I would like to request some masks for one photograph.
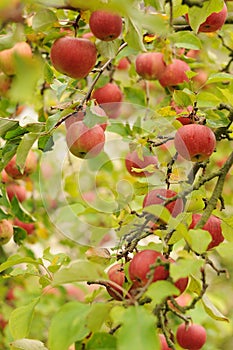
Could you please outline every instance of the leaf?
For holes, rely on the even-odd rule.
[[[214,73],[210,75],[205,83],[206,84],[218,83],[218,82],[222,83],[232,81],[233,79],[233,78],[232,74],[226,73]]]
[[[214,94],[213,94],[209,92],[201,91],[201,92],[197,94],[197,99],[198,107],[202,108],[207,107],[215,107],[221,102],[222,102],[220,98]]]
[[[138,22],[137,22],[131,18],[128,18],[128,20],[126,20],[126,24],[127,32],[125,37],[125,41],[129,44],[128,45],[134,49],[141,51],[146,51],[145,47],[143,43],[143,40],[141,24]]]
[[[56,16],[54,12],[48,9],[44,9],[37,11],[33,17],[32,22],[32,29],[35,31],[42,32],[47,30],[53,27],[54,25],[54,23],[58,22],[58,18]]]
[[[11,201],[12,212],[19,220],[27,223],[34,222],[36,221],[34,217],[26,210],[18,200],[16,196],[15,195]]]
[[[26,263],[33,264],[37,266],[41,264],[41,262],[33,259],[29,257],[23,257],[23,258],[17,255],[13,256],[12,256],[6,261],[0,265],[0,273],[5,270],[9,268],[19,264]]]
[[[226,240],[230,242],[233,242],[233,218],[231,215],[230,217],[221,219],[221,223],[222,233]]]
[[[141,306],[134,306],[128,308],[123,315],[122,320],[122,325],[118,332],[117,345],[117,350],[127,350],[132,349],[136,350],[155,349],[159,349],[159,341],[156,332],[155,326],[156,320],[154,316],[145,308]]]
[[[11,333],[15,339],[20,339],[26,337],[29,333],[34,312],[35,307],[38,303],[40,300],[40,298],[35,298],[32,302],[25,306],[22,306],[16,309],[11,313],[9,321],[9,325]]]
[[[30,133],[29,134],[25,134],[22,138],[19,145],[17,149],[16,156],[16,163],[22,173],[23,173],[24,168],[27,157],[30,150],[37,139],[38,138],[38,134]]]
[[[192,275],[191,275],[189,279],[188,291],[195,293],[198,295],[200,295],[202,288],[201,282],[197,278]]]
[[[14,129],[18,127],[19,123],[18,121],[6,119],[7,118],[0,118],[0,137],[5,137],[3,136],[7,133],[6,132],[12,129]]]
[[[94,333],[101,329],[101,328],[103,324],[109,316],[110,308],[111,310],[112,306],[111,304],[103,303],[95,303],[91,305],[91,309],[87,316],[86,323],[87,321],[87,326],[90,331]],[[98,315],[98,317],[95,316]]]
[[[14,341],[10,344],[11,348],[11,350],[48,350],[41,341],[32,339],[28,339],[25,338],[21,339]]]
[[[176,47],[189,49],[198,50],[202,48],[202,44],[199,38],[193,33],[189,31],[182,31],[174,33],[170,36],[169,37],[171,41]]]
[[[194,94],[190,94],[188,90],[188,92],[185,92],[185,90],[175,90],[173,94],[173,96],[175,103],[179,106],[187,107],[194,104],[193,103],[195,98]]]
[[[201,300],[205,310],[208,315],[212,318],[216,320],[221,321],[230,322],[228,318],[223,315],[212,303],[211,301],[205,293]]]
[[[117,348],[117,342],[116,337],[107,333],[96,332],[98,333],[94,333],[90,340],[88,342],[85,348],[87,349],[85,350],[116,350]]]
[[[207,249],[209,244],[212,240],[212,237],[208,231],[201,229],[190,229],[185,237],[186,240],[192,249],[196,252],[200,254],[204,253]]]
[[[90,310],[90,305],[74,301],[75,302],[70,302],[63,305],[53,318],[49,329],[48,346],[50,350],[68,350],[69,346],[75,342],[81,340],[87,336],[90,332],[86,324],[86,318]]]
[[[84,124],[89,128],[91,128],[97,124],[105,123],[107,120],[108,119],[107,116],[100,115],[94,112],[96,111],[91,108],[87,108],[86,111],[85,116],[83,120]]]
[[[136,196],[145,195],[148,191],[149,184],[146,182],[142,182],[136,181],[138,182],[133,183],[134,191],[134,193]]]
[[[177,295],[179,294],[179,290],[171,283],[167,281],[156,281],[156,282],[151,284],[146,292],[146,296],[148,296],[157,304],[161,303],[163,300],[169,296],[173,295]]]
[[[199,273],[200,269],[203,265],[203,260],[199,260],[195,257],[191,257],[190,255],[186,258],[182,258],[178,259],[175,263],[171,264],[170,265],[170,274],[174,281],[178,280],[179,278],[183,278],[188,276],[192,274],[196,274]]]
[[[14,226],[14,242],[19,245],[21,245],[24,239],[25,240],[27,236],[27,231],[24,229],[20,227],[16,226]]]
[[[118,39],[116,40],[110,41],[108,42],[104,41],[100,41],[96,44],[98,52],[99,52],[101,56],[102,56],[105,58],[115,58],[116,55],[120,46],[121,41]]]
[[[160,205],[154,204],[156,205],[152,205],[144,207],[143,210],[144,212],[149,213],[155,216],[155,220],[157,218],[161,220],[166,223],[168,222],[171,217],[171,215],[167,208],[166,208],[161,205]]]
[[[46,136],[41,136],[38,140],[38,149],[43,150],[41,151],[47,152],[52,150],[54,145],[53,136],[49,135],[44,135]]]

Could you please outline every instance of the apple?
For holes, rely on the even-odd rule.
[[[160,348],[160,350],[171,350],[171,349],[168,345],[165,337],[164,334],[159,334]]]
[[[9,91],[11,84],[11,78],[4,74],[5,73],[0,73],[0,95],[5,97],[6,96],[8,91]]]
[[[162,205],[163,204],[165,200],[159,197],[167,198],[165,199],[170,198],[175,196],[178,194],[174,191],[169,189],[155,189],[148,192],[143,201],[143,208],[150,205],[158,204]],[[175,217],[183,211],[183,201],[180,197],[174,201],[166,205],[166,207],[169,211],[173,217]]]
[[[177,342],[182,348],[190,350],[198,350],[202,348],[206,341],[206,331],[204,327],[200,325],[196,324],[193,324],[187,325],[184,323],[180,325],[179,325],[177,329],[176,336]]]
[[[116,68],[119,70],[124,71],[129,69],[130,65],[130,63],[127,57],[122,57],[119,61]]]
[[[67,130],[66,138],[67,144],[69,149],[72,154],[79,158],[92,158],[98,155],[103,149],[105,141],[105,136],[103,128],[99,125],[96,124],[93,128],[89,128],[81,121],[73,123],[71,127]]]
[[[84,302],[85,298],[85,291],[81,287],[70,284],[66,284],[68,285],[65,285],[66,292],[69,299],[77,300],[83,302]]]
[[[216,139],[214,134],[212,130],[208,127],[204,125],[196,124],[191,124],[189,125],[184,125],[178,129],[175,135],[174,142],[175,147],[177,151],[184,159],[189,160],[195,162],[201,162],[205,161],[210,157],[214,150],[216,145]]]
[[[102,107],[108,116],[113,119],[117,118],[120,112],[121,104],[123,97],[122,91],[120,89],[115,83],[108,83],[102,87],[98,88],[93,92],[92,97],[92,98],[96,100],[98,104]]]
[[[108,285],[107,290],[110,296],[114,298],[116,300],[122,300],[123,298],[123,293],[122,289],[123,285],[125,281],[125,274],[123,268],[121,264],[116,264],[112,266],[111,266],[107,273],[110,281],[114,282],[114,284],[111,284],[111,282],[109,282],[109,287]],[[119,285],[121,288],[117,288],[117,287],[115,284]]]
[[[222,234],[221,224],[221,220],[217,217],[213,215],[211,215],[205,224],[202,229],[207,231],[211,234],[212,238],[212,240],[209,244],[207,249],[209,250],[219,245],[224,240],[224,236]],[[193,214],[192,217],[192,221],[189,227],[189,229],[194,229],[197,224],[200,220],[202,216],[201,214]]]
[[[7,319],[6,321],[4,317],[1,313],[0,316],[0,327],[1,331],[4,330],[5,326],[6,327],[8,323]]]
[[[25,42],[17,42],[12,48],[3,50],[4,51],[0,51],[0,68],[3,72],[5,74],[11,76],[9,75],[14,75],[16,72],[16,58],[17,56],[25,59],[31,59],[32,57],[32,52],[31,48],[29,44]]]
[[[11,222],[5,219],[4,219],[0,221],[0,245],[4,245],[4,244],[8,243],[13,236],[14,230],[13,231],[13,226]]]
[[[163,54],[159,52],[145,52],[147,53],[142,53],[137,56],[135,63],[136,72],[144,79],[149,80],[154,80],[159,79],[164,72],[166,67],[166,65],[163,59]]]
[[[97,38],[103,41],[111,41],[115,39],[120,36],[122,29],[122,19],[118,14],[112,13],[108,11],[102,10],[97,10],[93,12],[92,13],[90,17],[89,24],[89,25],[92,32],[95,36]]]
[[[52,64],[56,70],[72,78],[76,79],[80,79],[86,77],[91,71],[95,65],[97,57],[97,51],[95,45],[90,40],[82,38],[77,38],[66,36],[58,39],[52,44],[50,55]]]
[[[3,0],[3,5],[1,2],[0,11],[0,22],[5,23],[9,22],[13,22],[17,23],[19,22],[23,22],[22,11],[23,8],[22,3],[20,0],[12,0],[9,2],[4,2]]]
[[[83,109],[75,113],[70,117],[65,120],[65,125],[67,130],[72,124],[78,121],[82,121],[84,118],[86,112],[86,106],[84,106]],[[106,117],[106,114],[104,110],[100,106],[96,105],[96,107],[95,105],[91,111],[92,112],[100,116]],[[99,124],[103,129],[104,130],[106,129],[107,125],[106,121],[105,123]]]
[[[187,278],[189,277],[183,277],[185,278],[180,278],[174,283],[175,287],[179,289],[181,295],[184,292],[187,287],[189,279]]]
[[[183,125],[187,125],[192,124],[192,120],[187,116],[188,117],[181,116],[179,117],[177,117],[176,120],[177,120]]]
[[[4,183],[8,183],[12,181],[10,180],[12,180],[6,172],[4,168],[1,173],[1,182]]]
[[[153,175],[153,172],[144,171],[142,172],[137,172],[132,169],[132,168],[141,169],[145,168],[150,165],[153,165],[154,169],[156,169],[158,165],[158,160],[156,156],[150,155],[144,155],[142,160],[139,158],[137,150],[128,153],[125,158],[125,165],[127,170],[132,176],[141,177],[149,176]]]
[[[35,231],[35,224],[33,223],[26,223],[21,221],[17,218],[15,218],[13,222],[14,225],[22,228],[26,231],[27,231],[27,234],[30,235]]]
[[[190,70],[190,69],[189,65],[185,62],[179,59],[173,59],[172,63],[166,65],[165,69],[163,69],[162,73],[159,78],[160,83],[163,87],[174,86],[189,80],[186,74],[186,71]]]
[[[214,32],[222,28],[226,20],[228,12],[226,4],[224,3],[222,10],[219,12],[214,12],[207,17],[205,21],[199,27],[198,32]],[[189,18],[187,13],[186,18],[189,23]]]
[[[19,202],[22,202],[26,200],[27,196],[27,192],[25,188],[19,184],[12,182],[13,183],[9,183],[6,187],[6,190],[9,200],[12,201],[13,197],[16,196]]]
[[[132,282],[139,286],[143,286],[147,284],[150,278],[151,283],[159,280],[163,280],[167,279],[169,275],[169,271],[163,266],[157,266],[152,272],[152,276],[150,276],[150,272],[153,267],[157,262],[158,259],[162,261],[163,263],[167,261],[163,255],[158,252],[154,250],[146,249],[136,253],[130,262],[129,267],[129,276]]]
[[[25,165],[23,173],[21,173],[16,163],[16,155],[14,155],[7,165],[6,164],[5,170],[7,174],[8,175],[14,179],[21,179],[26,177],[34,172],[36,172],[35,171],[37,167],[37,157],[35,153],[31,150],[30,150],[26,159]]]

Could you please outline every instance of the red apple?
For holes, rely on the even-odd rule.
[[[77,38],[66,36],[58,39],[54,42],[52,46],[50,55],[52,63],[56,70],[71,77],[71,78],[78,79],[84,78],[88,75],[95,65],[97,57],[97,51],[95,46],[90,40],[81,38]]]
[[[130,68],[130,63],[127,57],[124,57],[120,59],[116,68],[119,70],[125,71],[123,70],[128,70],[129,66]]]
[[[163,87],[174,86],[189,80],[186,74],[186,71],[190,70],[190,69],[189,65],[185,62],[179,59],[174,59],[171,64],[166,65],[165,69],[163,70],[161,75],[160,76],[159,81],[160,83]]]
[[[182,117],[177,117],[176,120],[177,120],[183,125],[187,125],[192,124],[192,120],[187,116],[188,117],[180,116]]]
[[[4,330],[5,326],[6,327],[8,323],[7,319],[6,321],[4,317],[1,313],[0,316],[0,327],[1,331]]]
[[[105,136],[103,128],[99,125],[95,125],[93,128],[89,128],[81,121],[76,122],[71,125],[67,131],[66,138],[67,144],[69,149],[72,154],[79,158],[92,158],[98,155],[103,149],[105,141]]]
[[[117,300],[122,300],[123,298],[123,293],[122,288],[117,288],[116,284],[122,287],[125,281],[125,274],[121,264],[116,264],[112,266],[111,266],[107,273],[110,281],[114,282],[114,284],[109,283],[109,287],[107,287],[107,290],[110,296]]]
[[[182,348],[190,350],[198,350],[202,348],[206,341],[206,333],[205,329],[201,325],[195,324],[186,325],[184,322],[183,324],[179,325],[178,330],[177,328],[176,336],[177,342]]]
[[[160,348],[160,350],[171,350],[171,349],[168,345],[165,337],[164,334],[159,334]]]
[[[178,194],[176,192],[169,189],[155,189],[151,191],[145,196],[143,203],[143,208],[150,205],[158,204],[162,205],[163,204],[165,200],[159,197],[167,198],[165,199],[173,197]],[[179,198],[174,201],[166,205],[166,207],[169,211],[173,217],[175,217],[183,211],[183,199]]]
[[[5,219],[4,219],[0,221],[0,245],[4,245],[4,244],[8,243],[13,236],[14,230],[13,231],[13,226],[11,222]]]
[[[200,52],[200,50],[197,50],[191,49],[187,52],[186,56],[190,58],[197,58],[199,56]]]
[[[89,22],[89,25],[92,32],[98,39],[105,41],[110,41],[115,39],[120,36],[122,29],[122,19],[118,14],[112,13],[108,11],[102,10],[96,10],[91,14]]]
[[[1,173],[1,182],[4,183],[8,183],[12,180],[6,172],[4,168]]]
[[[183,277],[185,278],[181,278],[179,279],[174,283],[175,287],[179,289],[181,295],[184,292],[188,284],[188,280],[189,281],[188,277]]]
[[[157,266],[153,271],[153,264],[154,266],[159,258],[163,263],[167,261],[163,255],[158,252],[154,250],[147,249],[136,253],[130,262],[129,267],[129,276],[132,282],[139,286],[144,286],[150,278],[151,283],[160,280],[166,280],[169,275],[169,271],[163,266]],[[152,271],[152,276],[150,276],[150,271]]]
[[[156,156],[150,155],[144,155],[142,160],[139,158],[138,153],[135,149],[133,152],[130,152],[126,155],[125,160],[125,165],[127,170],[131,175],[140,177],[149,176],[153,175],[153,172],[144,171],[142,172],[137,172],[132,169],[132,168],[141,169],[145,168],[150,165],[154,165],[154,170],[156,169],[158,164],[158,160]]]
[[[35,171],[37,167],[37,158],[36,154],[32,151],[30,150],[26,159],[25,165],[23,173],[20,172],[18,166],[17,168],[16,159],[16,155],[14,155],[5,168],[6,173],[11,177],[14,179],[20,179],[24,178],[34,172],[36,172]]]
[[[12,182],[13,183],[9,183],[6,187],[6,191],[9,199],[11,202],[13,198],[15,195],[20,203],[21,202],[25,201],[27,197],[27,193],[26,189],[22,185]]]
[[[26,231],[27,231],[28,236],[29,235],[33,233],[35,229],[35,224],[33,223],[26,223],[21,221],[17,218],[15,218],[13,222],[14,225],[22,228]]]
[[[17,42],[12,48],[1,51],[0,52],[0,69],[7,75],[14,75],[16,72],[16,61],[15,57],[18,56],[25,59],[31,59],[32,57],[32,52],[31,48],[29,44],[25,42]]]
[[[122,92],[118,86],[114,83],[108,83],[105,85],[95,90],[92,95],[92,98],[96,100],[98,104],[102,107],[108,116],[113,119],[118,117],[119,113],[120,113],[121,103],[123,99],[123,95]]]
[[[224,236],[222,234],[221,224],[221,220],[217,217],[213,215],[211,215],[205,224],[202,229],[207,231],[211,234],[212,238],[212,240],[209,244],[207,249],[209,250],[219,245],[224,240]],[[192,221],[189,227],[189,229],[194,229],[197,224],[200,220],[202,216],[201,214],[193,214],[192,217]]]
[[[143,53],[138,55],[136,59],[135,65],[136,67],[136,72],[144,79],[148,80],[152,80],[159,79],[164,72],[166,67],[166,65],[163,59],[163,54],[159,52],[146,52],[148,53]]]
[[[77,112],[67,119],[66,118],[65,123],[66,129],[67,129],[74,123],[78,121],[82,121],[84,119],[86,108],[84,105],[83,109]],[[93,107],[93,113],[97,114],[100,116],[106,117],[106,114],[104,110],[99,106],[97,105]],[[107,125],[106,121],[105,123],[99,124],[103,129],[104,130],[106,129]]]
[[[203,125],[195,124],[188,125],[184,125],[178,129],[175,135],[174,144],[177,151],[184,159],[193,161],[194,162],[199,162],[206,161],[210,157],[214,150],[216,145],[216,141],[215,136],[212,130],[208,127]]]

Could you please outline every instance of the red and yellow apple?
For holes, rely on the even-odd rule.
[[[5,170],[8,176],[9,175],[11,178],[16,179],[21,179],[26,177],[36,171],[37,165],[37,157],[35,153],[31,150],[30,150],[26,159],[26,160],[23,172],[21,173],[16,163],[16,155],[14,155],[7,165],[6,164]]]
[[[159,52],[145,52],[147,53],[142,53],[137,56],[135,63],[136,72],[144,79],[149,80],[154,80],[159,79],[164,72],[166,65],[163,59],[163,54]]]
[[[12,183],[7,184],[6,189],[7,194],[10,201],[12,201],[12,200],[14,196],[19,200],[17,201],[22,202],[26,200],[27,196],[27,192],[25,188],[21,185],[17,183],[12,182]]]
[[[158,160],[156,156],[152,155],[144,155],[142,160],[139,158],[137,150],[128,153],[125,158],[125,165],[128,172],[133,176],[142,177],[149,176],[153,175],[153,172],[145,171],[138,172],[133,169],[133,168],[138,169],[143,169],[150,165],[154,167],[154,171],[157,168],[158,164]]]
[[[104,10],[97,10],[93,12],[92,13],[90,17],[89,24],[89,25],[92,32],[95,36],[97,38],[103,41],[111,41],[115,39],[120,36],[122,29],[122,18],[117,14]]]
[[[17,42],[12,48],[1,51],[0,52],[0,68],[3,72],[5,74],[11,76],[9,75],[14,75],[16,72],[16,60],[17,56],[26,59],[31,59],[32,57],[32,52],[31,48],[29,44],[25,42]]]
[[[11,222],[8,220],[4,219],[0,221],[0,245],[4,245],[4,244],[8,243],[13,236],[14,230],[13,231],[13,226]]]
[[[107,290],[110,296],[117,300],[122,300],[123,298],[123,293],[122,288],[125,281],[125,275],[124,270],[121,264],[118,263],[112,266],[111,266],[107,273],[110,281],[109,284],[109,286],[107,286]],[[120,288],[117,287],[118,284]],[[113,282],[115,283],[110,283]]]
[[[186,74],[186,72],[190,69],[189,65],[185,62],[179,59],[173,59],[172,63],[166,65],[165,69],[163,69],[162,73],[159,78],[159,80],[160,84],[164,87],[175,86],[189,80]]]
[[[35,231],[35,224],[33,223],[28,223],[20,221],[18,218],[15,218],[13,222],[14,225],[22,228],[26,231],[27,231],[27,234],[30,235]]]

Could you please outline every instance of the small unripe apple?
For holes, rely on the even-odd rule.
[[[151,191],[150,191],[145,197],[143,201],[143,208],[150,205],[158,204],[163,205],[164,201],[166,201],[162,198],[171,198],[177,195],[177,193],[176,192],[169,189],[155,189]],[[180,197],[172,202],[171,202],[165,206],[169,211],[173,217],[175,217],[183,211],[183,201]]]
[[[105,136],[103,128],[99,125],[95,125],[93,128],[89,128],[81,121],[79,121],[74,123],[69,127],[67,131],[66,138],[67,144],[69,149],[72,154],[79,158],[92,158],[98,155],[103,149],[105,141]]]
[[[122,29],[122,19],[118,14],[112,13],[108,11],[102,10],[96,10],[91,14],[89,22],[89,25],[92,32],[98,39],[105,41],[111,41],[115,39],[120,36]]]
[[[37,157],[35,153],[31,150],[30,150],[26,159],[25,165],[23,173],[21,173],[16,163],[16,155],[13,156],[13,157],[6,166],[5,169],[6,173],[11,177],[14,179],[21,179],[26,177],[35,171],[37,167]]]
[[[139,286],[144,286],[148,281],[155,282],[159,280],[163,280],[167,279],[169,275],[169,271],[163,266],[158,266],[154,268],[153,267],[158,261],[158,259],[164,263],[167,261],[165,257],[157,251],[148,249],[136,253],[130,262],[129,267],[129,276],[132,282],[137,284]]]
[[[110,296],[117,300],[122,300],[123,296],[123,292],[122,289],[123,285],[125,281],[125,274],[121,264],[116,264],[112,266],[111,266],[107,273],[110,281],[114,282],[114,284],[109,283],[109,287],[107,287],[107,290]],[[118,287],[115,284],[120,286],[122,288],[116,288]]]
[[[21,202],[25,201],[27,197],[27,193],[26,188],[21,185],[13,182],[8,184],[7,183],[6,190],[7,194],[10,201],[12,201],[12,200],[15,195],[19,202]]]
[[[120,112],[121,104],[121,103],[123,99],[123,94],[119,87],[114,83],[108,83],[105,85],[95,90],[92,95],[92,98],[96,100],[98,104],[102,107],[108,116],[113,119],[117,118]]]
[[[202,348],[206,341],[206,331],[204,327],[200,325],[196,324],[193,324],[187,325],[184,323],[180,325],[179,326],[176,333],[176,338],[178,343],[182,348],[190,350],[198,350]]]
[[[4,244],[8,243],[13,236],[14,230],[13,231],[13,226],[11,222],[5,219],[4,219],[0,221],[0,245],[4,245]]]
[[[25,42],[17,42],[12,48],[1,51],[0,52],[0,69],[7,75],[14,75],[16,72],[16,58],[17,56],[21,57],[25,59],[31,59],[32,57],[32,52],[31,48],[29,44]]]
[[[90,40],[81,38],[77,38],[66,36],[58,39],[52,44],[50,55],[52,63],[56,70],[72,78],[76,79],[80,79],[86,77],[91,71],[95,65],[97,57],[97,51],[95,45]]]
[[[160,84],[164,87],[173,86],[177,85],[189,80],[186,74],[186,71],[190,70],[190,69],[189,65],[185,62],[179,59],[174,59],[171,64],[166,65],[165,69],[163,70],[161,75],[159,79]]]
[[[143,169],[150,165],[154,165],[154,170],[157,168],[158,164],[158,160],[156,156],[150,155],[145,155],[144,154],[143,159],[140,159],[136,150],[132,151],[134,152],[130,152],[126,155],[125,160],[125,165],[127,170],[131,175],[139,177],[149,176],[153,175],[153,172],[144,171],[140,172],[136,172],[133,168],[138,169]]]
[[[212,237],[212,241],[209,244],[207,249],[209,250],[219,245],[224,240],[224,236],[222,235],[221,220],[217,217],[213,215],[211,215],[205,224],[202,229],[208,231]],[[197,224],[200,220],[202,216],[201,214],[193,214],[192,217],[192,221],[189,227],[189,229],[194,229]]]
[[[164,334],[159,334],[160,348],[160,350],[171,350],[171,349],[168,345],[165,337]]]
[[[148,53],[143,53],[138,55],[136,59],[135,64],[136,71],[143,79],[150,80],[155,80],[160,78],[164,71],[166,67],[166,65],[163,59],[163,54],[158,52],[146,52]]]
[[[84,118],[86,112],[86,107],[83,107],[83,109],[77,112],[73,115],[65,120],[65,125],[67,130],[73,123],[74,123],[78,121],[82,121]],[[99,106],[97,105],[93,107],[93,113],[97,114],[101,116],[106,117],[106,114],[104,110]],[[107,125],[106,121],[105,123],[99,124],[103,129],[104,130],[106,129]]]
[[[26,223],[21,221],[17,218],[15,218],[13,222],[14,225],[22,228],[26,231],[27,231],[27,234],[30,235],[35,231],[35,224],[33,223]]]
[[[178,129],[175,135],[174,144],[177,151],[184,159],[193,161],[194,162],[199,162],[206,161],[210,157],[214,150],[216,145],[216,139],[214,134],[212,130],[208,127],[204,125],[194,124],[184,125]]]

